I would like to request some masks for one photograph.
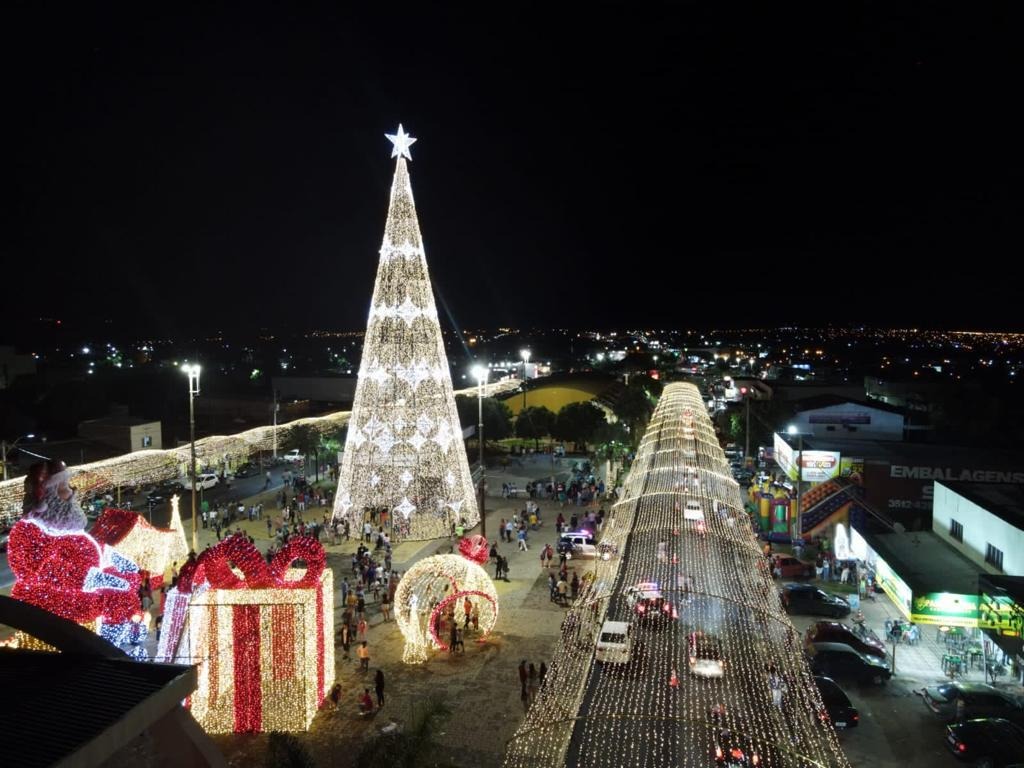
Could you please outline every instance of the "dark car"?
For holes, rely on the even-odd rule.
[[[952,722],[957,719],[956,702],[959,697],[964,702],[963,717],[967,719],[989,717],[1007,719],[1024,726],[1024,702],[1020,697],[986,684],[980,683],[949,682],[926,687],[923,692],[923,700],[928,708],[946,722]]]
[[[886,663],[877,657],[861,653],[847,645],[838,643],[812,643],[809,651],[811,668],[814,674],[835,678],[882,684],[891,678],[891,672]]]
[[[246,463],[236,469],[232,475],[236,478],[245,478],[255,476],[260,473],[258,467],[250,463]]]
[[[859,712],[852,704],[848,696],[838,684],[829,677],[815,675],[814,679],[822,698],[825,709],[822,719],[827,719],[835,729],[847,729],[857,727],[859,723]]]
[[[863,653],[874,655],[884,660],[887,656],[886,648],[882,642],[872,637],[863,637],[855,633],[853,629],[842,623],[838,622],[820,621],[811,626],[805,634],[805,643],[824,642],[833,642],[846,644]]]
[[[712,755],[716,765],[731,768],[758,768],[762,766],[776,765],[776,752],[769,743],[761,743],[756,739],[730,729],[721,729],[715,735],[712,748]]]
[[[947,726],[946,744],[955,755],[976,765],[988,768],[1007,768],[1024,765],[1024,729],[1008,720],[999,718],[983,718],[967,720]]]
[[[179,481],[164,481],[152,487],[146,494],[144,498],[144,503],[148,505],[158,505],[167,502],[173,495],[182,493],[182,488]]]
[[[784,608],[790,613],[829,616],[835,618],[842,618],[848,616],[851,611],[849,604],[842,598],[824,591],[810,584],[785,584],[781,592]]]

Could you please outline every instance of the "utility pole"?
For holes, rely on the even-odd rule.
[[[197,555],[199,551],[197,529],[197,466],[195,440],[194,398],[198,395],[200,390],[199,385],[200,366],[196,364],[183,366],[188,376],[189,382],[189,410],[191,457],[191,501],[192,523],[192,549]]]
[[[277,392],[275,388],[273,391],[273,406],[272,410],[273,420],[273,428],[272,432],[273,436],[273,457],[276,461],[278,455],[277,450],[277,424],[278,410],[279,408],[277,400]]]
[[[482,411],[484,379],[480,379],[478,386],[479,387],[478,408],[478,429],[479,461],[481,469],[480,482],[480,510],[481,534],[486,540],[485,485],[485,477],[486,473],[484,459],[484,436],[483,409]]]
[[[748,460],[750,456],[750,400],[751,392],[748,390],[745,397],[746,415],[745,438],[745,446],[744,461]]]

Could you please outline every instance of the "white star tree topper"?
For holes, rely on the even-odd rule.
[[[393,144],[391,158],[402,156],[411,161],[410,146],[418,140],[405,133],[400,123],[397,133],[393,135],[386,134],[386,138]]]

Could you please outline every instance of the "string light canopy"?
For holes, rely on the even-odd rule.
[[[617,556],[596,562],[594,575],[570,609],[563,624],[561,642],[541,692],[506,750],[505,768],[563,765],[605,767],[628,765],[644,768],[703,766],[732,762],[747,765],[848,768],[801,649],[800,639],[784,611],[698,391],[692,384],[667,384],[637,452],[621,497],[611,509],[602,529],[602,543]]]
[[[388,135],[396,162],[387,217],[352,410],[334,506],[334,519],[348,518],[356,528],[369,518],[388,519],[395,540],[447,537],[459,522],[470,528],[479,520],[442,334],[434,299],[407,166],[413,139],[400,125],[397,134]]]
[[[99,461],[68,467],[71,483],[83,494],[113,492],[118,488],[138,487],[186,476],[190,461],[189,446],[160,450],[142,450]],[[197,460],[203,468],[240,464],[259,452],[272,450],[274,443],[274,427],[268,425],[225,436],[209,436],[196,441]],[[321,435],[335,432],[348,423],[350,411],[341,411],[317,417],[302,418],[276,427],[278,443],[286,443],[295,427],[310,428]],[[24,481],[21,477],[0,482],[0,521],[11,523],[20,516],[24,490]],[[503,381],[487,385],[487,395],[513,389],[518,385],[513,381]],[[477,396],[476,386],[460,390],[456,393]]]

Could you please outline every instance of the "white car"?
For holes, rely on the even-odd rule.
[[[197,476],[195,488],[198,490],[204,490],[212,488],[219,483],[219,479],[217,475],[213,473],[202,473]],[[180,482],[182,489],[190,492],[192,488],[192,481],[191,477],[184,477]]]
[[[598,554],[598,546],[595,538],[588,531],[565,532],[560,537],[557,549],[559,553],[565,552],[576,558],[596,558]]]
[[[601,663],[626,664],[631,660],[633,641],[632,626],[629,622],[605,621],[597,641],[595,651],[595,659]]]
[[[721,646],[716,638],[703,632],[697,631],[691,633],[689,637],[689,667],[690,673],[696,676],[707,678],[721,678],[724,674],[725,663],[722,657]]]
[[[297,449],[293,449],[282,455],[283,461],[294,463],[305,462],[305,456]]]
[[[695,530],[699,533],[706,533],[706,528],[705,517],[703,508],[700,502],[695,499],[688,499],[685,503],[683,513],[684,520]]]

